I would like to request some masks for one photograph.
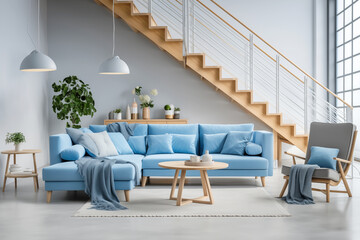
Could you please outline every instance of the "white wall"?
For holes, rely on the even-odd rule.
[[[146,90],[157,88],[160,94],[155,99],[155,107],[152,111],[152,118],[158,118],[163,116],[163,106],[168,103],[172,103],[182,108],[182,117],[188,119],[192,123],[239,123],[254,122],[257,129],[269,129],[263,123],[232,103],[192,72],[185,69],[167,53],[161,51],[151,42],[139,33],[134,33],[121,19],[116,19],[117,30],[116,53],[126,61],[130,68],[131,74],[124,76],[103,76],[97,74],[98,66],[111,55],[111,14],[104,8],[90,0],[64,1],[48,0],[48,31],[49,53],[58,65],[58,71],[50,73],[50,82],[58,81],[69,75],[76,75],[89,84],[93,92],[98,111],[93,119],[83,118],[83,127],[92,124],[101,124],[106,117],[108,112],[119,107],[125,110],[126,105],[132,103],[131,89],[139,84]],[[253,1],[241,0],[222,0],[218,2],[252,28],[265,39],[272,44],[310,74],[314,74],[316,58],[313,52],[317,43],[324,48],[326,43],[315,41],[314,26],[313,0],[257,0]],[[57,120],[55,115],[50,109],[50,134],[64,132],[65,122]],[[320,67],[326,66],[326,62],[321,62],[316,65]]]
[[[20,131],[24,133],[26,137],[26,143],[22,145],[25,148],[38,148],[42,150],[42,153],[38,155],[38,167],[45,166],[48,162],[48,116],[49,112],[48,95],[48,75],[45,73],[26,73],[19,70],[20,64],[24,57],[28,55],[34,48],[34,47],[27,33],[27,22],[29,25],[29,32],[36,44],[37,40],[37,9],[36,0],[18,0],[14,1],[7,1],[1,5],[0,12],[0,28],[2,33],[0,39],[0,143],[0,150],[13,149],[14,145],[5,145],[5,137],[7,132],[15,132]],[[46,0],[41,0],[41,14],[40,27],[41,41],[40,50],[46,53],[47,49],[46,28]],[[32,159],[30,155],[18,156],[18,163],[26,167],[32,167]],[[6,155],[0,155],[0,178],[2,182],[5,166]],[[31,2],[32,8],[29,7]]]

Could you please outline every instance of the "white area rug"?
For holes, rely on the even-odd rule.
[[[92,209],[90,202],[85,203],[73,216],[78,217],[287,217],[291,216],[277,201],[274,197],[270,196],[262,187],[213,187],[214,205],[192,203],[182,206],[176,206],[176,201],[169,200],[170,188],[158,188],[150,186],[143,188],[140,187],[130,191],[130,202],[121,202],[122,205],[126,206],[129,210],[109,211],[103,211]],[[183,192],[183,198],[194,198],[202,195],[202,190],[201,186],[186,186]],[[123,192],[119,191],[122,199]]]

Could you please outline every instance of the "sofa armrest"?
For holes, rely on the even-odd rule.
[[[273,150],[273,141],[274,141],[272,132],[264,131],[254,131],[253,139],[254,143],[261,145],[263,150],[261,156],[267,159],[268,159],[269,163],[268,168],[268,176],[272,176],[273,174],[273,155],[274,157]]]
[[[61,151],[62,151],[67,148],[72,146],[73,145],[70,137],[68,134],[59,134],[55,135],[51,135],[49,138],[50,156],[50,165],[51,165],[62,162],[62,160],[60,156]]]

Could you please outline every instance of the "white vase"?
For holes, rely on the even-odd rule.
[[[210,155],[208,150],[206,150],[204,155],[202,157],[202,162],[212,162],[212,156]]]
[[[18,144],[14,144],[15,148],[16,153],[17,152],[21,151],[21,144],[20,143]]]
[[[126,119],[129,120],[131,119],[131,114],[130,107],[128,104],[126,114]]]
[[[173,114],[172,110],[165,110],[165,118],[168,119],[173,119]]]
[[[114,119],[119,120],[123,119],[122,118],[122,113],[121,112],[119,113],[114,113]]]

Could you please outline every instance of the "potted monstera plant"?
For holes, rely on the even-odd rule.
[[[52,87],[55,93],[52,99],[52,107],[53,111],[57,114],[57,118],[61,120],[66,120],[66,127],[81,128],[81,124],[80,124],[82,116],[93,116],[96,111],[95,104],[89,85],[85,83],[76,76],[70,76],[62,80],[57,83],[53,83]]]

